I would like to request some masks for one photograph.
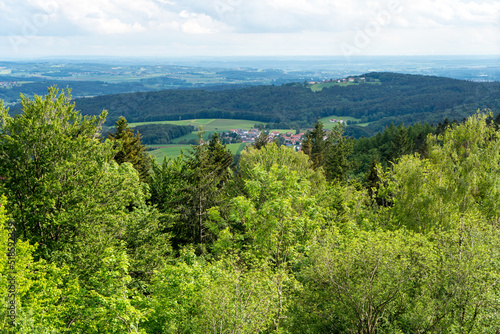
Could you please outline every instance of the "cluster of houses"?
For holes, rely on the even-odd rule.
[[[16,81],[11,81],[13,82],[7,81],[3,81],[5,82],[0,82],[0,87],[3,88],[9,88],[17,86],[21,86],[21,84]]]
[[[329,122],[332,123],[338,123],[344,125],[346,125],[346,122],[344,120],[338,119],[329,119]]]
[[[349,83],[362,82],[366,82],[366,78],[364,77],[347,77],[349,78],[335,79],[327,79],[323,81],[312,81],[308,82],[310,85],[326,83]]]
[[[250,142],[250,143],[255,141],[255,137],[256,138],[260,135],[260,130],[256,128],[254,128],[249,130],[237,129],[232,129],[231,128],[230,133],[234,135],[235,134],[242,140],[240,141],[246,143]]]
[[[296,134],[289,132],[284,133],[277,131],[269,132],[268,137],[269,142],[276,140],[284,145],[293,147],[295,150],[300,151],[302,147],[302,142],[305,138],[305,133],[300,133]],[[260,134],[261,130],[254,128],[249,130],[239,129],[233,129],[229,130],[228,137],[238,138],[244,143],[253,143]]]

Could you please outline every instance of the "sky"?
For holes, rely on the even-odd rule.
[[[387,0],[383,1],[331,0],[80,0],[0,0],[0,59],[54,56],[114,56],[137,57],[256,56],[317,56],[396,55],[500,55],[500,0]]]

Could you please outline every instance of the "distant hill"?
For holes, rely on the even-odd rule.
[[[392,122],[409,125],[418,122],[436,123],[446,118],[453,119],[460,119],[474,113],[478,109],[490,108],[494,113],[500,112],[500,82],[480,83],[440,77],[380,72],[373,72],[360,76],[370,80],[380,80],[380,85],[366,84],[343,86],[332,86],[313,93],[305,84],[300,83],[277,86],[257,86],[238,89],[217,91],[197,90],[167,90],[152,92],[107,95],[91,98],[75,99],[76,105],[84,114],[98,114],[104,109],[109,110],[108,124],[112,124],[122,115],[130,122],[158,121],[200,118],[219,118],[242,119],[278,123],[284,126],[312,124],[319,118],[331,115],[350,116],[360,119],[360,123],[371,123],[365,127],[351,125],[349,132],[356,137],[363,135],[368,136],[383,128]]]

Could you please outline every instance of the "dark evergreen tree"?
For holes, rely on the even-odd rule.
[[[394,138],[391,142],[392,152],[392,156],[391,160],[395,162],[397,160],[404,155],[410,154],[413,152],[413,148],[414,144],[409,137],[407,128],[399,124],[395,133]]]
[[[211,234],[206,225],[208,218],[208,209],[215,206],[222,206],[224,203],[224,194],[226,186],[232,174],[230,167],[232,163],[232,154],[220,140],[219,136],[216,132],[208,143],[203,140],[203,133],[199,131],[199,135],[198,145],[193,145],[193,150],[183,166],[182,177],[185,182],[183,188],[179,189],[179,193],[175,212],[179,215],[179,220],[174,227],[175,236],[173,241],[175,245],[179,245],[187,243],[204,243],[211,239]]]
[[[306,134],[306,138],[303,143],[302,149],[309,157],[312,163],[312,168],[317,169],[323,167],[327,180],[345,180],[351,168],[352,163],[349,159],[353,145],[351,140],[343,136],[345,128],[342,126],[334,127],[328,136],[323,128],[322,122],[318,121],[313,130]]]
[[[303,142],[302,151],[307,155],[308,155],[312,163],[312,168],[316,169],[323,166],[326,152],[326,149],[328,145],[328,138],[326,137],[326,133],[323,129],[323,123],[318,120],[316,124],[314,129],[306,134],[306,138]]]
[[[378,195],[378,193],[380,186],[381,179],[378,173],[377,165],[379,165],[379,160],[377,156],[374,156],[371,162],[368,170],[365,177],[365,187],[367,188],[369,196],[380,206],[387,206],[388,204],[384,199]]]
[[[115,141],[114,147],[119,149],[114,158],[117,163],[120,164],[127,162],[131,163],[138,172],[141,182],[147,182],[150,174],[151,162],[151,158],[147,152],[146,146],[141,143],[141,136],[139,132],[134,133],[133,129],[129,127],[128,123],[124,117],[120,117],[118,121],[115,123],[116,131],[112,133],[108,133],[108,139]]]
[[[334,180],[345,181],[349,172],[352,167],[352,163],[349,158],[352,153],[353,143],[351,139],[343,136],[345,129],[344,125],[333,128],[325,142],[326,146],[325,151],[326,151],[324,167],[327,180]]]
[[[269,135],[268,131],[261,130],[258,137],[256,138],[254,143],[253,146],[258,149],[260,150],[263,147],[268,144],[269,140]]]

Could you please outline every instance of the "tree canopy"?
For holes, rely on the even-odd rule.
[[[200,132],[198,144],[177,158],[153,163],[144,179],[128,157],[141,153],[140,137],[132,132],[124,118],[118,121],[116,134],[103,141],[101,129],[106,113],[86,118],[76,111],[69,92],[50,88],[46,97],[23,98],[23,113],[13,117],[0,105],[0,331],[7,333],[448,333],[495,333],[500,327],[500,247],[500,132],[493,116],[483,111],[462,121],[435,127],[424,125],[392,126],[372,139],[353,142],[345,138],[341,126],[327,135],[319,121],[300,152],[272,142],[242,151],[238,168],[233,168],[233,157],[216,133],[206,142]],[[348,155],[351,151],[369,161],[369,170],[362,184]],[[120,151],[124,160],[114,161]]]

